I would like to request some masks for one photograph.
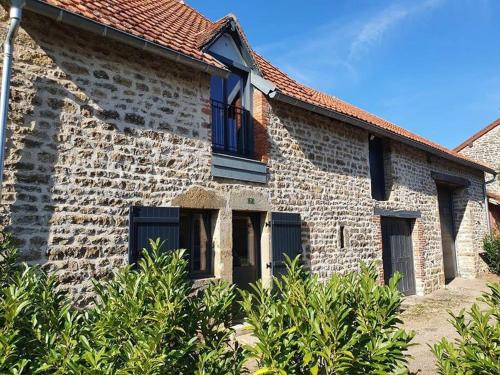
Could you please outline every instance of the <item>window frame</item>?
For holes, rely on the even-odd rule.
[[[210,99],[212,115],[211,121],[212,129],[212,152],[216,153],[225,154],[252,160],[255,158],[255,130],[253,124],[253,89],[250,78],[251,72],[249,68],[238,63],[213,53],[213,56],[223,62],[229,67],[231,74],[238,75],[241,79],[241,105],[238,107],[231,105],[227,102],[227,78],[219,77],[223,82],[222,95],[224,100],[214,99],[212,96],[212,81],[214,77],[211,77],[210,84]],[[248,139],[242,148],[248,148],[248,151],[244,153],[239,153],[239,138],[236,139],[236,151],[229,150],[229,146],[226,131],[228,108],[234,108],[241,112],[239,116],[245,121],[245,133],[247,133]],[[214,144],[215,138],[215,127],[218,122],[214,120],[216,108],[218,112],[222,104],[224,114],[221,123],[223,128],[224,140],[223,148],[218,145]]]
[[[191,279],[214,278],[214,255],[213,232],[213,220],[214,210],[184,208],[180,208],[179,221],[179,246],[186,250],[186,255],[188,262],[188,272]],[[194,228],[195,216],[196,214],[201,214],[203,219],[203,224],[208,233],[207,234],[207,251],[208,253],[206,257],[207,265],[207,271],[199,271],[193,270],[193,266],[194,262],[192,262],[194,250],[193,242],[194,240],[194,234],[195,226]],[[183,220],[187,215],[189,223],[189,232],[188,237],[189,247],[181,243],[183,240]]]

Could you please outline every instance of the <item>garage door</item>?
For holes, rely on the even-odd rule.
[[[395,218],[382,218],[383,261],[385,282],[387,283],[389,279],[396,271],[402,273],[402,278],[398,285],[398,289],[406,295],[415,294],[415,282],[411,233],[412,224],[411,220]]]

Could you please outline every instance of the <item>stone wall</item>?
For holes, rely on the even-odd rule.
[[[460,153],[474,160],[488,164],[497,170],[500,170],[500,124],[482,136],[474,141],[471,145],[467,146],[460,151]],[[495,182],[487,185],[487,190],[495,194],[500,195],[500,179],[497,174]],[[487,174],[486,179],[490,181],[493,175]]]
[[[2,192],[2,223],[15,232],[27,259],[47,264],[76,295],[89,295],[91,277],[103,277],[117,267],[126,264],[128,236],[128,208],[132,205],[166,205],[179,193],[198,183],[210,183],[210,131],[209,76],[200,72],[65,26],[26,12],[17,38],[13,71],[9,128],[5,169],[5,180]],[[6,19],[3,13],[1,32],[6,31]]]
[[[486,227],[482,182],[483,174],[463,167],[402,144],[391,142],[389,162],[392,188],[387,201],[376,201],[371,198],[368,161],[368,135],[365,131],[273,101],[270,128],[272,149],[270,163],[273,205],[279,209],[300,212],[304,220],[303,235],[311,261],[312,270],[326,278],[334,272],[356,269],[359,261],[371,259],[381,260],[380,233],[380,220],[372,220],[375,207],[395,211],[400,210],[420,212],[421,217],[414,226],[413,235],[417,288],[417,293],[427,293],[444,285],[443,265],[436,183],[431,176],[431,171],[466,177],[471,183],[469,188],[456,190],[454,194],[457,237],[457,259],[460,276],[473,277],[482,266],[478,253]],[[338,242],[340,224],[346,227],[348,249],[339,249]]]
[[[338,271],[356,270],[360,260],[378,259],[381,255],[373,251],[375,244],[372,225],[373,203],[371,198],[368,159],[368,136],[363,130],[287,105],[273,101],[269,127],[271,143],[270,163],[270,191],[273,207],[279,210],[301,213],[303,220],[303,241],[311,258],[311,269],[325,278]],[[342,250],[338,244],[340,225],[345,225],[347,248]]]
[[[485,228],[482,189],[482,173],[432,157],[421,151],[396,143],[391,144],[392,189],[388,202],[376,202],[371,197],[368,158],[368,134],[361,129],[256,95],[255,121],[259,137],[266,133],[270,136],[258,144],[259,158],[269,165],[269,183],[262,185],[213,178],[210,173],[211,148],[209,75],[181,65],[26,12],[17,40],[12,82],[5,178],[1,202],[2,226],[13,231],[19,240],[26,259],[45,264],[79,300],[84,302],[92,293],[90,279],[105,276],[127,262],[129,207],[133,205],[176,206],[214,209],[217,213],[214,238],[215,252],[215,276],[231,279],[232,256],[231,217],[233,209],[261,211],[264,224],[270,211],[300,212],[303,220],[303,244],[311,269],[325,279],[333,273],[357,269],[360,261],[381,259],[380,220],[373,215],[375,206],[394,209],[413,209],[422,213],[414,228],[415,261],[419,294],[443,286],[443,278],[436,186],[429,173],[433,170],[469,178],[471,186],[456,194],[459,222],[459,269],[464,276],[474,276],[478,267],[477,251]],[[262,238],[262,265],[269,260],[269,229],[265,229]],[[340,248],[339,232],[345,226],[346,247]],[[6,16],[2,13],[1,33],[6,31]],[[262,277],[269,281],[268,270],[263,266]]]

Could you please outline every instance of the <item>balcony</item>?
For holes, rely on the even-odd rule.
[[[231,155],[244,158],[254,159],[254,144],[253,123],[249,111],[237,106],[227,105],[222,102],[211,99],[212,113],[212,148],[213,152],[222,154]]]
[[[262,184],[267,182],[267,166],[259,161],[253,160],[255,156],[254,149],[254,134],[252,118],[250,112],[238,106],[227,105],[222,102],[212,99],[212,176],[227,179],[258,183]]]

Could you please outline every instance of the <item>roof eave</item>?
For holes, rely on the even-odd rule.
[[[322,107],[296,98],[278,91],[275,91],[269,95],[273,99],[305,109],[358,127],[366,130],[377,135],[383,136],[417,148],[439,157],[476,169],[496,175],[497,172],[493,169],[483,165],[454,156],[436,149],[432,147],[382,128],[371,123],[346,114]]]
[[[124,32],[110,26],[95,21],[53,5],[48,4],[37,0],[26,0],[26,4],[25,9],[54,20],[61,23],[76,27],[131,46],[136,48],[141,49],[166,58],[192,67],[199,70],[212,74],[224,77],[228,77],[229,71],[223,68],[218,67],[196,58],[163,46],[132,34]]]
[[[500,119],[497,119],[490,124],[485,127],[474,134],[458,146],[452,150],[456,151],[454,152],[459,152],[466,148],[468,146],[472,146],[475,141],[494,129],[498,126],[500,126]]]

